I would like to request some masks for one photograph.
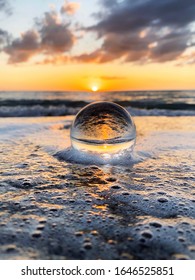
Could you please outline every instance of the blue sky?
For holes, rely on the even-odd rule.
[[[23,32],[32,27],[34,20],[34,18],[38,18],[42,17],[44,13],[50,11],[52,6],[56,7],[56,10],[59,11],[64,3],[64,0],[36,0],[32,1],[20,0],[10,0],[10,5],[12,9],[13,14],[9,16],[2,13],[0,14],[1,28],[7,30],[15,36],[19,36],[21,32]],[[77,2],[80,3],[80,7],[74,17],[76,21],[80,22],[85,26],[93,24],[94,20],[93,15],[94,11],[98,10],[98,5],[97,1],[81,0]]]

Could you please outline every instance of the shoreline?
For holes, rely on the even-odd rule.
[[[195,165],[193,159],[195,155],[195,134],[194,117],[133,117],[138,131],[135,152],[147,155],[144,160],[131,166],[91,165],[68,163],[56,159],[53,154],[70,146],[69,133],[72,116],[62,117],[18,118],[0,119],[0,153],[1,160],[0,183],[0,222],[1,228],[0,237],[0,259],[131,259],[181,259],[195,259],[194,247],[195,239],[195,206],[194,175]]]

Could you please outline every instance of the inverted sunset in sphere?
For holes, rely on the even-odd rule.
[[[107,154],[112,153],[116,153],[122,150],[128,149],[132,150],[135,143],[136,135],[136,129],[133,121],[129,113],[122,107],[117,104],[110,102],[95,102],[88,105],[81,110],[76,116],[71,129],[71,139],[73,148],[78,150],[98,152]]]

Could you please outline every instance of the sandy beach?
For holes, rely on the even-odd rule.
[[[73,115],[63,117],[7,118],[0,119],[0,240],[0,259],[195,259],[195,190],[194,186],[195,154],[195,117],[164,117],[160,116],[134,117],[137,130],[137,141],[134,154],[140,159],[138,163],[126,165],[89,165],[73,163],[58,160],[54,155],[58,152],[70,147],[69,133]]]

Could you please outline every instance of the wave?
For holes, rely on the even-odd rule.
[[[56,116],[74,115],[83,107],[93,101],[97,100],[97,96],[100,101],[110,101],[115,102],[124,107],[134,116],[195,116],[195,92],[160,92],[122,92],[102,93],[98,93],[98,96],[91,93],[79,92],[74,93],[68,92],[4,92],[0,92],[0,117],[21,117]]]
[[[59,116],[74,115],[83,107],[83,103],[88,104],[89,103],[82,102],[82,104],[81,104],[77,106],[57,105],[52,105],[46,106],[40,105],[26,106],[22,105],[12,106],[0,106],[0,117],[29,117],[52,116]],[[160,109],[156,108],[150,109],[140,108],[136,108],[129,106],[124,106],[130,113],[133,116],[195,116],[195,110],[186,110],[180,109],[181,110]]]

